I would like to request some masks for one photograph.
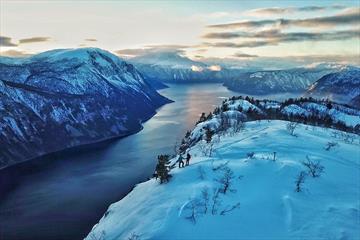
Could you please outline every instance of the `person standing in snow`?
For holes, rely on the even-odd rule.
[[[186,158],[186,166],[189,166],[189,164],[191,157],[190,153],[188,151]]]
[[[177,161],[179,164],[179,168],[184,167],[184,164],[182,154],[179,154],[179,157]]]

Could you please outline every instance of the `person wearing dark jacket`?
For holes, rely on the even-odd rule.
[[[179,164],[179,168],[184,167],[184,163],[183,159],[182,154],[180,154],[178,160],[177,161]]]
[[[189,164],[191,157],[190,153],[187,153],[186,160],[186,166],[189,166]]]

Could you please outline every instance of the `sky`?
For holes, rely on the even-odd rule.
[[[89,1],[34,1],[0,0],[0,54],[6,56],[24,56],[58,48],[99,47],[122,56],[131,57],[154,51],[172,50],[194,59],[224,59],[291,58],[304,58],[318,61],[359,62],[360,48],[360,1],[332,1],[328,0],[306,1],[283,0],[279,1],[238,1]]]

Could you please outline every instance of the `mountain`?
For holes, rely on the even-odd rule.
[[[96,142],[115,137],[124,136],[136,132],[142,128],[141,123],[155,114],[156,108],[170,101],[158,94],[142,77],[133,65],[127,63],[116,56],[104,50],[93,48],[83,48],[81,49],[64,49],[48,51],[28,58],[17,59],[1,57],[0,62],[0,168],[48,153],[75,146]]]
[[[170,160],[171,176],[169,183],[160,184],[158,179],[153,178],[136,186],[125,198],[111,205],[85,239],[117,239],[305,239],[356,239],[360,232],[358,221],[360,214],[358,201],[360,174],[359,163],[357,158],[359,146],[359,135],[337,130],[279,120],[265,120],[251,121],[258,116],[276,112],[295,120],[312,115],[322,117],[331,116],[335,122],[341,120],[347,126],[359,125],[360,112],[335,103],[317,102],[311,99],[298,101],[289,100],[283,103],[254,100],[247,98],[233,98],[225,101],[223,105],[214,110],[213,115],[200,121],[192,132],[188,134],[184,141],[196,140],[186,147],[192,156],[189,167],[177,168],[176,157]]]
[[[130,62],[135,65],[138,70],[143,74],[144,78],[150,82],[154,87],[159,88],[163,87],[158,83],[183,83],[206,82],[222,82],[226,79],[236,77],[240,70],[236,69],[231,70],[223,68],[217,65],[208,65],[204,63],[195,61],[181,55],[177,52],[171,51],[155,51],[157,52],[152,52],[136,57],[129,59]]]
[[[322,77],[309,87],[307,94],[312,96],[321,97],[325,97],[339,101],[349,103],[358,108],[360,108],[359,100],[360,92],[360,68],[354,68],[347,69],[337,72],[328,74]]]
[[[290,92],[291,93],[301,93],[305,91],[310,85],[323,76],[329,73],[333,72],[338,70],[332,68],[296,68],[298,69],[281,70],[277,70],[259,71],[242,73],[235,78],[229,79],[224,80],[224,86],[228,87],[231,90],[240,92],[246,94],[261,95]]]

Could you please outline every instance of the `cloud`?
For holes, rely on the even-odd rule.
[[[279,31],[264,31],[252,33],[244,33],[246,32],[239,33],[239,36],[252,39],[253,40],[243,41],[238,43],[234,42],[219,42],[211,43],[207,42],[203,43],[204,46],[211,47],[236,48],[243,48],[247,47],[251,48],[265,46],[273,45],[277,45],[280,43],[298,42],[309,41],[330,41],[345,40],[360,37],[360,29],[352,29],[354,30],[349,30],[329,32],[293,32],[283,33]]]
[[[208,25],[208,28],[223,29],[249,28],[258,28],[267,26],[271,25],[279,27],[307,27],[312,28],[327,27],[331,27],[343,25],[358,25],[360,21],[360,13],[359,15],[360,7],[350,8],[342,13],[336,15],[321,17],[301,19],[286,19],[282,18],[278,19],[269,19],[254,21],[243,21],[231,23],[211,25]]]
[[[312,12],[328,10],[337,10],[344,9],[347,7],[340,5],[334,5],[332,6],[315,6],[295,7],[280,7],[262,8],[254,9],[247,11],[244,13],[245,15],[254,16],[275,15],[288,14],[298,12]]]
[[[143,48],[123,49],[114,52],[121,56],[133,57],[140,56],[151,53],[160,52],[171,52],[175,53],[184,54],[185,53],[183,49],[188,48],[191,46],[183,45],[148,45]]]
[[[16,44],[11,42],[11,38],[10,37],[0,36],[0,46],[9,47],[14,47],[18,45]]]
[[[50,38],[48,37],[33,37],[29,38],[21,39],[19,41],[19,44],[37,43],[38,42],[46,42],[50,40]]]
[[[9,50],[1,52],[0,51],[0,56],[16,57],[27,57],[33,55],[28,53],[27,53],[23,51],[13,50]]]
[[[233,57],[240,58],[255,58],[259,56],[257,55],[253,55],[240,52],[238,52],[234,54]]]
[[[85,41],[92,42],[97,42],[97,39],[91,38],[87,38],[89,39],[85,39]]]

